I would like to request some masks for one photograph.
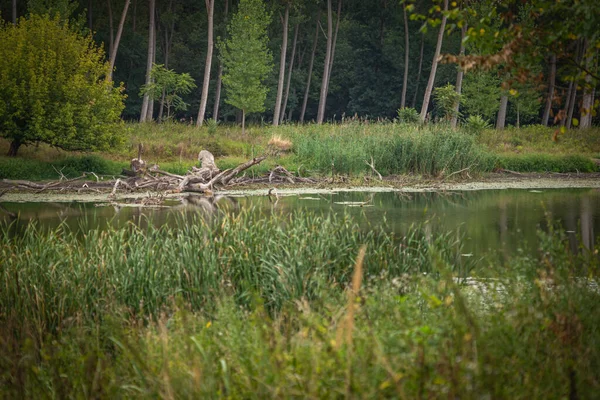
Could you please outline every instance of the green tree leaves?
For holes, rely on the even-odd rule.
[[[21,19],[17,26],[7,25],[0,26],[0,100],[0,135],[12,141],[10,155],[15,155],[20,145],[42,141],[67,150],[91,150],[107,148],[118,144],[119,140],[115,129],[120,122],[120,115],[124,107],[121,87],[114,88],[112,82],[105,79],[108,70],[103,51],[95,45],[90,37],[83,37],[73,31],[56,17],[30,15],[29,19]]]
[[[226,102],[242,110],[246,113],[255,112],[261,112],[265,110],[264,104],[268,89],[263,83],[273,67],[272,62],[272,55],[268,48],[267,28],[271,19],[262,0],[241,0],[237,12],[233,17],[228,28],[228,40],[220,43],[219,47],[224,65],[223,83],[226,91]]]
[[[153,66],[151,73],[152,81],[149,85],[143,85],[141,89],[141,95],[149,94],[152,99],[159,99],[164,93],[164,103],[167,108],[167,119],[171,118],[171,107],[175,110],[186,110],[188,105],[180,96],[180,94],[189,94],[196,86],[192,77],[187,73],[178,74],[173,70],[165,68],[161,63]]]

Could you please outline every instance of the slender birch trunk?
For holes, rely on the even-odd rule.
[[[152,65],[154,66],[156,64],[156,21],[155,23],[153,28],[152,49]],[[151,96],[148,103],[147,118],[148,121],[153,121],[153,114],[155,99]],[[156,9],[155,12],[155,16],[154,14],[155,22],[156,20],[157,15],[156,14]],[[151,78],[151,82],[155,82],[153,78]]]
[[[172,46],[172,42],[174,34],[174,30],[175,20],[171,17],[171,23],[167,30],[165,28],[164,43],[164,66],[167,70],[169,68],[170,54]],[[159,121],[163,121],[164,110],[165,106],[166,95],[166,91],[163,89],[161,97],[157,119]],[[171,13],[173,9],[173,0],[170,0],[168,10]],[[170,116],[170,108],[167,113],[167,120]]]
[[[404,62],[405,64],[403,81],[403,85],[401,99],[401,103],[400,108],[404,108],[406,104],[406,98],[408,81],[409,63],[409,35],[408,20],[406,8],[406,4],[404,4],[403,9],[404,29],[405,41],[405,58]]]
[[[505,126],[506,114],[507,113],[508,97],[507,95],[502,95],[500,101],[500,107],[498,113],[496,124],[496,129],[501,130],[503,130]]]
[[[149,0],[149,25],[148,48],[147,63],[146,78],[145,83],[150,84],[152,79],[151,78],[151,73],[153,65],[154,57],[154,48],[155,40],[154,42],[155,28],[155,0]],[[141,109],[140,122],[146,122],[148,119],[148,110],[150,102],[150,98],[149,94],[145,94],[143,98],[142,108]],[[149,118],[152,119],[152,114],[150,114]]]
[[[332,35],[333,31],[332,26],[332,7],[331,0],[327,0],[327,19],[328,23],[326,52],[324,64],[324,69],[320,93],[320,99],[318,108],[317,121],[318,124],[322,124],[324,117],[327,93],[328,83],[329,70],[331,57],[332,43]]]
[[[421,35],[420,58],[419,56],[418,72],[416,82],[415,90],[412,101],[411,105],[412,109],[416,107],[416,101],[418,94],[418,90],[420,85],[420,81],[422,72],[422,65],[424,50],[424,34]]]
[[[570,80],[568,87],[567,94],[565,100],[565,105],[563,111],[564,113],[560,122],[560,126],[566,126],[568,117],[568,112],[569,112],[572,95],[572,94],[574,87],[574,82]]]
[[[420,116],[422,121],[425,121],[435,80],[438,63],[441,50],[447,17],[443,13],[440,29],[438,35],[437,43],[427,87],[425,93]],[[448,11],[448,0],[444,0],[444,11]]]
[[[573,88],[569,102],[569,107],[567,117],[566,126],[569,130],[572,126],[572,121],[574,113],[575,104],[577,99],[577,91],[578,91],[576,82],[575,84],[574,82],[573,87]]]
[[[577,101],[577,94],[578,88],[577,82],[573,82],[573,89],[569,101],[568,100],[569,105],[568,109],[566,125],[567,129],[571,129],[576,99]],[[578,39],[576,48],[577,60],[577,64],[580,64],[582,62],[584,49],[583,48],[583,41]]]
[[[554,96],[555,89],[556,71],[556,55],[552,53],[550,61],[550,68],[549,85],[547,98],[543,116],[542,119],[542,124],[547,127],[549,123],[550,113],[552,108],[552,104]]]
[[[214,11],[214,0],[205,0],[206,7],[208,15],[208,43],[203,85],[201,98],[200,107],[197,119],[197,125],[198,127],[202,126],[204,120],[208,96],[208,92],[210,81],[210,74],[212,62],[212,58],[214,45],[213,33]]]
[[[462,85],[464,73],[463,69],[458,64],[458,67],[455,90],[459,96],[462,92]],[[459,54],[460,56],[464,56],[465,52],[465,48],[464,41],[467,29],[467,24],[465,23],[462,28],[461,33],[461,42]],[[454,130],[457,126],[458,118],[460,106],[460,99],[455,106],[454,111],[451,122],[451,126]]]
[[[274,108],[273,123],[274,127],[279,125],[281,109],[284,84],[285,66],[287,49],[288,35],[289,12],[291,3],[287,2],[285,12],[283,17],[280,16],[283,28],[283,36],[280,57],[279,77],[277,90],[276,103]]]
[[[222,60],[219,59],[219,65],[217,77],[214,108],[213,113],[213,117],[214,121],[218,121],[218,117],[220,105],[221,93],[222,87],[222,83],[223,65]],[[229,6],[229,0],[225,0],[225,9],[224,13],[225,21],[227,21],[227,18]]]
[[[331,76],[335,54],[336,47],[339,28],[341,11],[342,4],[342,0],[338,0],[338,4],[336,22],[336,26],[332,45],[330,62],[327,81],[327,92],[328,94]]]
[[[288,71],[287,73],[285,93],[283,103],[280,114],[281,114],[280,119],[280,123],[282,123],[284,119],[285,115],[285,111],[287,107],[289,96],[291,81],[292,74],[295,60],[295,56],[299,29],[299,24],[296,24],[292,48],[292,52],[290,57]]]
[[[126,0],[122,14],[119,24],[117,32],[110,57],[110,62],[109,60],[110,66],[109,75],[108,77],[111,81],[114,69],[117,54],[119,45],[123,30],[127,14],[129,5],[130,5],[130,0]]]
[[[318,42],[321,11],[320,9],[317,16],[315,34],[313,42],[311,57],[309,62],[309,66],[307,80],[301,112],[299,121],[303,124],[309,95],[315,56],[317,46]]]
[[[593,95],[592,78],[591,74],[585,74],[585,83],[583,87],[583,92],[581,114],[579,127],[582,129],[590,128],[592,121]],[[588,38],[584,40],[583,54],[585,58],[585,65],[587,70],[591,70],[593,63],[593,52],[589,48]],[[584,54],[589,53],[587,56]]]
[[[246,135],[245,134],[245,109],[242,109],[242,136]]]
[[[15,26],[17,22],[17,0],[12,0],[12,22]]]

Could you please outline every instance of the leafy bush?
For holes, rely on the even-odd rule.
[[[471,115],[466,119],[464,127],[467,132],[474,134],[480,134],[483,130],[488,129],[492,127],[489,122],[479,115]]]
[[[419,114],[417,110],[413,108],[405,107],[406,108],[401,108],[397,110],[397,122],[405,124],[417,124],[421,122]]]
[[[37,142],[47,143],[66,150],[86,150],[107,149],[119,145],[122,139],[117,133],[117,129],[122,123],[120,115],[124,108],[122,88],[113,86],[113,81],[105,78],[109,72],[109,65],[102,49],[95,44],[91,35],[81,36],[65,22],[60,21],[59,17],[43,16],[32,14],[26,18],[21,18],[16,26],[4,23],[0,24],[0,89],[2,99],[0,103],[0,135],[12,141],[10,155],[15,156],[20,146]]]
[[[455,88],[453,84],[448,83],[446,86],[436,87],[433,92],[434,101],[438,112],[438,116],[446,120],[450,120],[452,117],[456,116],[458,117],[456,108],[460,102],[461,98],[461,95],[457,93]]]

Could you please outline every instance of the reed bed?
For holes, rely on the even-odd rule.
[[[348,216],[321,216],[295,213],[270,217],[245,212],[210,218],[182,218],[178,227],[131,226],[101,230],[70,229],[65,226],[44,230],[33,225],[18,233],[14,225],[0,226],[0,397],[51,398],[80,397],[89,398],[449,398],[594,398],[600,383],[600,321],[598,281],[599,256],[583,248],[578,254],[568,253],[568,240],[559,229],[540,234],[538,257],[517,257],[501,266],[462,264],[459,233],[431,234],[426,227],[414,227],[406,237],[396,237],[381,230],[361,231]],[[461,276],[477,277],[474,285],[462,285]]]
[[[302,134],[293,134],[294,150],[300,162],[323,173],[331,172],[358,175],[369,173],[372,168],[367,164],[372,162],[375,168],[383,175],[400,174],[414,174],[439,177],[461,171],[467,171],[473,173],[489,172],[494,169],[496,161],[494,156],[478,144],[474,136],[442,126],[435,125],[427,128],[411,125],[390,123],[369,125],[355,124],[332,126],[328,129],[317,127],[303,129]]]

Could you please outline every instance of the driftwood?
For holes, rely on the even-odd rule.
[[[198,192],[205,193],[220,189],[244,184],[257,183],[278,183],[315,182],[307,178],[297,177],[281,166],[275,167],[268,176],[249,178],[244,171],[253,166],[259,164],[266,159],[266,155],[253,158],[232,169],[219,170],[214,161],[214,156],[206,150],[201,151],[198,158],[201,164],[200,168],[194,167],[184,175],[180,175],[161,170],[157,164],[149,167],[141,157],[144,148],[140,145],[137,158],[131,160],[131,170],[124,170],[122,176],[104,180],[92,172],[87,172],[76,178],[67,179],[62,176],[60,181],[45,183],[40,183],[23,180],[1,180],[0,185],[0,190],[21,189],[32,190],[36,192],[49,191],[85,191],[109,192],[109,197],[115,197],[118,191],[123,191],[131,192],[152,190],[163,193],[172,192]],[[90,180],[91,175],[94,179]]]

